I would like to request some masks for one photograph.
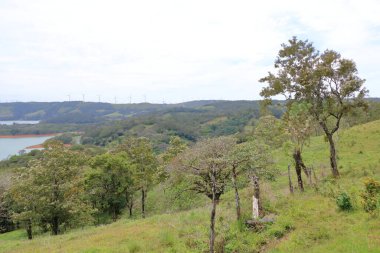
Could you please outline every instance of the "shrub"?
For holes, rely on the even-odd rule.
[[[128,246],[128,249],[130,253],[134,253],[141,252],[141,246],[135,242],[131,242]]]
[[[371,214],[375,214],[376,210],[380,207],[380,199],[379,201],[380,195],[380,183],[372,178],[367,178],[364,182],[365,187],[365,191],[361,194],[361,196],[363,200],[363,206],[365,211]]]
[[[353,207],[351,201],[351,199],[347,193],[343,192],[336,197],[336,203],[340,210],[344,211],[348,211],[352,209]]]

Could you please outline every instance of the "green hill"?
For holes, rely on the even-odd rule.
[[[277,151],[275,156],[278,167],[282,171],[281,175],[275,182],[265,183],[262,190],[265,209],[276,214],[276,221],[259,232],[254,232],[235,222],[233,195],[232,191],[227,192],[223,197],[217,209],[217,248],[224,248],[226,252],[270,252],[274,253],[285,252],[380,252],[380,231],[379,218],[369,216],[362,208],[360,194],[363,189],[363,179],[369,176],[380,180],[380,120],[369,123],[341,131],[338,137],[338,152],[341,177],[338,181],[331,178],[328,164],[328,146],[322,137],[314,137],[305,151],[304,159],[307,165],[313,166],[316,173],[317,188],[307,184],[306,193],[290,195],[287,186],[287,164],[291,161],[281,151]],[[41,234],[31,241],[27,241],[24,230],[16,231],[0,235],[0,252],[203,252],[207,251],[209,220],[209,206],[207,200],[200,198],[193,210],[179,212],[171,212],[169,207],[160,205],[159,201],[165,193],[158,189],[148,195],[148,213],[159,213],[144,219],[129,219],[125,217],[112,224],[96,227],[87,227],[56,236]],[[353,201],[354,211],[342,212],[337,209],[334,196],[340,192],[347,192]],[[242,191],[243,216],[249,218],[251,209],[251,189],[247,188]],[[294,183],[296,176],[292,174]]]
[[[125,119],[132,116],[137,116],[156,113],[180,110],[185,110],[190,111],[191,109],[195,112],[206,111],[215,111],[216,113],[225,112],[234,112],[244,110],[259,108],[259,101],[230,101],[208,100],[202,100],[200,101],[193,101],[175,104],[153,104],[149,103],[129,104],[117,104],[75,101],[67,102],[28,102],[0,103],[0,120],[39,120],[48,123],[88,123],[103,122],[109,120],[118,120]]]

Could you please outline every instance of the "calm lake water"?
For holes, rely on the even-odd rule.
[[[47,140],[48,139],[53,137],[51,136],[45,136],[43,137],[37,137],[17,138],[0,138],[0,160],[3,160],[7,158],[12,155],[18,154],[18,150],[19,151],[29,146],[40,144]]]
[[[37,124],[40,122],[38,121],[25,121],[17,120],[15,121],[0,121],[0,125],[6,125],[21,124]]]
[[[19,151],[29,146],[40,144],[47,140],[48,139],[53,137],[49,136],[44,136],[42,137],[38,137],[16,138],[0,138],[0,160],[6,159],[7,158],[12,155],[18,154],[18,150]],[[0,125],[26,124],[37,124],[40,122],[38,121],[0,121]]]

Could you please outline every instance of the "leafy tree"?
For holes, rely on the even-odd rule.
[[[248,163],[244,164],[245,168],[244,169],[247,175],[250,179],[252,183],[254,192],[253,195],[253,202],[257,201],[257,215],[253,214],[254,218],[259,217],[262,213],[262,208],[260,192],[260,183],[262,179],[269,180],[273,180],[278,172],[274,166],[274,162],[271,153],[271,147],[265,144],[260,141],[250,143],[252,151],[250,151],[252,156],[251,161]],[[255,203],[252,204],[255,206]]]
[[[3,198],[4,197],[0,196],[0,234],[3,233],[11,231],[15,229],[15,225],[13,221],[11,216],[10,211],[8,204]]]
[[[13,185],[11,187],[8,192],[14,203],[13,210],[15,219],[26,223],[29,237],[31,237],[31,227],[32,223],[36,223],[43,227],[49,227],[54,236],[62,232],[62,226],[66,227],[75,226],[88,222],[91,218],[91,208],[84,199],[83,167],[84,163],[83,157],[78,153],[65,148],[61,142],[57,141],[50,141],[45,144],[45,149],[41,159],[32,161],[30,168],[22,169],[18,174]]]
[[[237,185],[238,180],[238,176],[243,173],[247,172],[248,169],[255,164],[256,147],[256,143],[252,141],[246,142],[235,145],[229,154],[228,158],[229,162],[229,165],[231,169],[232,182],[235,193],[235,202],[237,219],[239,220],[241,216],[240,197],[239,198],[238,183]]]
[[[125,152],[126,155],[135,169],[135,182],[137,189],[141,190],[141,207],[142,217],[145,218],[145,205],[148,189],[153,186],[155,179],[157,175],[158,167],[158,162],[153,150],[152,146],[150,142],[147,138],[142,137],[140,138],[129,138],[122,144],[117,147],[116,152]]]
[[[164,163],[168,163],[172,160],[179,154],[183,152],[187,147],[186,143],[179,137],[177,136],[173,136],[171,138],[170,137],[169,146],[166,151],[163,155],[163,159]]]
[[[298,185],[301,191],[304,191],[304,189],[301,172],[303,170],[308,177],[310,172],[307,169],[303,161],[302,156],[302,151],[305,144],[309,139],[313,129],[312,126],[313,120],[309,113],[309,109],[311,105],[304,102],[300,103],[295,102],[290,105],[289,111],[285,114],[284,119],[286,125],[286,129],[289,134],[292,143],[293,149],[292,156],[294,160],[295,168],[297,176]]]
[[[187,148],[187,145],[180,137],[176,136],[172,136],[170,139],[168,148],[166,150],[161,156],[161,162],[162,166],[160,166],[161,171],[160,171],[158,176],[161,181],[169,178],[168,168],[174,159]]]
[[[262,90],[261,95],[267,98],[278,95],[284,95],[288,102],[299,101],[304,101],[311,104],[309,112],[319,124],[323,130],[330,145],[330,162],[333,175],[338,178],[339,174],[336,158],[336,151],[333,136],[339,129],[342,117],[354,108],[361,107],[367,107],[364,98],[368,91],[362,86],[365,80],[358,77],[358,72],[354,61],[342,58],[340,54],[332,50],[327,50],[320,54],[308,40],[303,41],[293,37],[288,44],[281,44],[282,48],[279,52],[274,65],[278,73],[270,73],[259,81],[268,83],[268,86]]]
[[[282,146],[282,145],[286,140],[286,136],[284,131],[284,127],[280,119],[278,119],[275,117],[271,115],[267,115],[259,118],[259,119],[254,130],[254,134],[253,138],[256,139],[260,139],[260,140],[268,145],[273,148],[278,148]]]
[[[126,202],[130,201],[130,192],[133,186],[132,169],[128,160],[120,154],[112,154],[108,153],[94,157],[91,163],[92,170],[88,176],[86,183],[87,188],[92,202],[95,207],[104,212],[108,212],[112,215],[112,219],[115,221],[120,213],[122,208],[126,205]]]
[[[33,232],[32,228],[33,224],[37,224],[42,219],[41,214],[38,210],[38,197],[35,193],[37,190],[35,185],[33,181],[35,176],[31,173],[24,171],[27,169],[23,169],[18,171],[17,175],[12,185],[5,195],[6,203],[9,205],[12,212],[12,217],[14,221],[19,223],[25,227],[29,241],[33,238]]]
[[[212,202],[212,207],[210,221],[210,253],[214,253],[215,229],[216,206],[222,194],[224,193],[227,182],[230,175],[230,171],[228,160],[228,155],[235,143],[233,139],[225,137],[220,137],[213,139],[208,139],[198,142],[191,148],[182,153],[180,157],[181,165],[180,170],[187,176],[187,180],[192,183],[192,190],[198,193],[206,195]]]

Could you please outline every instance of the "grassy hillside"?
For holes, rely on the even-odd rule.
[[[380,252],[380,220],[370,216],[361,209],[360,194],[363,188],[363,178],[370,176],[380,180],[380,120],[340,132],[338,137],[339,165],[342,176],[337,182],[331,178],[328,163],[328,146],[322,137],[313,137],[305,152],[305,163],[314,167],[319,182],[316,188],[308,185],[304,194],[296,192],[293,196],[288,194],[286,169],[289,159],[280,151],[275,152],[277,163],[282,172],[280,177],[274,182],[268,182],[263,185],[262,193],[266,210],[277,215],[276,222],[266,227],[259,233],[254,233],[235,221],[233,195],[230,190],[223,196],[217,210],[217,247],[224,247],[226,252],[269,252],[273,253],[286,252]],[[198,202],[199,207],[183,212],[153,215],[145,219],[131,220],[125,217],[110,225],[80,229],[55,237],[45,234],[39,235],[32,241],[26,240],[25,232],[20,230],[0,235],[0,252],[202,252],[207,251],[209,218],[209,208],[207,199]],[[347,192],[353,200],[354,210],[350,212],[341,212],[336,207],[334,195],[343,191]],[[243,215],[248,218],[250,213],[251,188],[245,188],[242,192]],[[157,212],[155,203],[159,201],[159,193],[154,192],[148,195],[150,213]],[[161,212],[167,211],[163,206]],[[292,181],[295,183],[295,174]]]

